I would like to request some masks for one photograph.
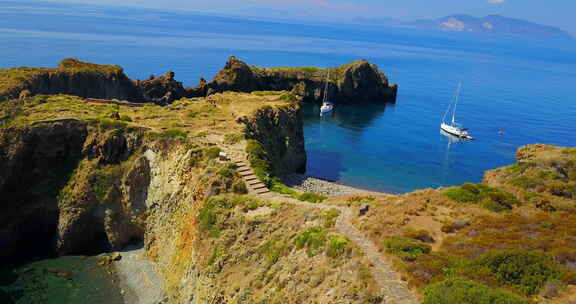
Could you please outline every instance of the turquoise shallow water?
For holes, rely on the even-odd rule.
[[[337,107],[333,115],[321,120],[310,105],[305,110],[306,148],[309,156],[308,173],[314,176],[338,180],[345,184],[381,191],[404,192],[425,187],[434,187],[480,181],[484,171],[514,162],[514,151],[521,145],[539,143],[573,146],[576,142],[576,88],[576,44],[572,41],[531,41],[511,37],[461,33],[432,32],[353,25],[289,24],[161,11],[38,3],[27,1],[4,1],[0,6],[0,39],[4,42],[0,52],[0,66],[53,66],[64,57],[73,56],[84,60],[122,65],[129,76],[141,79],[170,70],[176,71],[176,78],[193,87],[200,77],[210,78],[221,69],[228,55],[235,55],[251,64],[263,66],[332,66],[363,58],[376,63],[400,88],[397,104],[388,106],[378,104]],[[458,81],[465,83],[458,115],[462,122],[471,129],[477,141],[449,143],[449,139],[439,133],[439,123]],[[497,135],[500,128],[506,132],[503,136]]]
[[[7,304],[51,304],[74,303],[97,304],[103,303],[112,304],[119,304],[123,303],[122,297],[111,275],[106,272],[105,268],[96,264],[96,258],[84,258],[72,256],[50,259],[45,259],[17,266],[2,265],[0,269],[0,303]]]

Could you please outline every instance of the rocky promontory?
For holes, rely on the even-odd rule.
[[[224,67],[210,83],[202,78],[195,88],[185,88],[181,82],[175,80],[175,74],[171,71],[160,77],[151,76],[146,80],[130,80],[119,65],[102,65],[84,62],[71,58],[63,59],[57,68],[33,68],[25,67],[0,69],[0,101],[42,94],[66,94],[87,98],[124,100],[141,103],[148,102],[165,105],[185,97],[203,97],[228,91],[242,92],[267,91],[290,91],[299,96],[306,102],[317,102],[321,101],[327,86],[329,100],[336,103],[380,102],[395,102],[398,88],[396,84],[390,84],[387,77],[376,65],[364,60],[360,60],[332,68],[302,67],[285,67],[263,68],[249,65],[231,55]]]
[[[251,66],[231,55],[222,71],[217,74],[212,82],[203,81],[195,88],[188,90],[190,96],[207,96],[218,92],[231,91],[245,92],[262,91],[272,91],[287,90],[303,97],[303,101],[321,101],[324,93],[327,77],[328,79],[328,91],[330,101],[338,103],[375,102],[392,102],[396,100],[397,84],[390,84],[387,77],[379,69],[376,65],[364,60],[354,61],[344,65],[332,68],[300,67],[287,67],[265,68]]]

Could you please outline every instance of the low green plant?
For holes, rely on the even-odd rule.
[[[292,248],[283,238],[276,237],[271,240],[265,243],[260,249],[269,264],[274,264],[286,253]]]
[[[543,252],[539,251],[515,250],[506,250],[504,251],[492,251],[478,258],[476,263],[490,269],[493,275],[501,284],[513,287],[528,296],[536,294],[543,288],[547,281],[560,279],[563,275],[564,271],[560,265],[553,261],[553,259]]]
[[[187,133],[179,129],[170,129],[159,133],[160,138],[161,137],[164,138],[177,139],[182,140],[186,140],[187,138]]]
[[[415,260],[418,256],[423,254],[427,254],[431,252],[431,246],[417,240],[410,238],[394,236],[388,238],[384,240],[384,246],[387,252],[395,255],[407,261],[411,261]]]
[[[323,226],[326,228],[330,228],[334,226],[338,217],[340,216],[340,211],[336,209],[332,209],[321,212],[321,215],[324,221],[324,222]]]
[[[224,143],[227,144],[232,145],[241,142],[244,138],[241,134],[233,133],[229,133],[224,136]]]
[[[221,150],[219,147],[209,147],[204,149],[203,154],[205,159],[215,159],[219,157]]]
[[[328,238],[327,245],[326,253],[329,257],[336,258],[340,256],[351,249],[351,241],[347,238],[343,236],[334,235],[336,236],[331,236]]]
[[[313,193],[311,193],[305,192],[307,193],[303,193],[297,197],[301,201],[306,201],[312,203],[319,203],[328,198],[325,196]]]
[[[451,199],[458,202],[477,202],[481,199],[479,195],[461,187],[455,187],[457,188],[452,188],[447,190],[445,193],[446,196]]]
[[[306,251],[309,257],[317,255],[323,247],[326,241],[326,231],[321,227],[311,227],[296,237],[295,244],[298,249],[306,248]]]
[[[124,129],[128,126],[125,122],[106,119],[98,119],[97,121],[99,128],[104,129],[102,130],[120,129]]]
[[[246,184],[241,180],[237,180],[232,186],[232,192],[236,193],[237,194],[247,194],[248,192],[248,190]]]
[[[495,289],[479,283],[460,278],[452,278],[436,283],[432,284],[425,288],[423,304],[528,304],[528,301],[508,291],[500,289]]]
[[[508,183],[511,185],[522,188],[527,190],[530,189],[534,189],[539,186],[543,186],[543,182],[539,180],[529,177],[524,176],[520,176],[509,181]]]
[[[120,118],[121,121],[131,122],[133,121],[131,117],[127,115],[121,115]]]

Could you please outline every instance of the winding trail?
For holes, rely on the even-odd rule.
[[[317,204],[313,204],[286,197],[274,192],[270,192],[263,194],[259,194],[258,196],[268,200],[296,205],[308,208],[320,209],[325,210],[336,209],[340,211],[340,215],[337,220],[335,227],[340,233],[348,238],[360,247],[370,262],[373,276],[379,287],[382,295],[386,304],[417,304],[418,302],[415,296],[409,289],[406,282],[402,281],[399,273],[394,270],[392,264],[381,256],[377,248],[364,234],[351,224],[352,210],[346,207]]]
[[[340,215],[336,221],[335,228],[362,249],[366,257],[370,262],[372,274],[380,289],[380,292],[384,299],[384,304],[418,304],[416,297],[409,289],[406,282],[402,281],[399,273],[394,270],[391,262],[383,258],[378,249],[362,232],[352,225],[351,221],[352,215],[352,210],[347,207],[308,203],[270,191],[259,180],[255,181],[256,177],[254,174],[249,162],[245,161],[246,157],[242,150],[230,151],[227,152],[231,159],[236,165],[248,188],[250,194],[269,200],[301,206],[306,208],[310,208],[326,210],[335,209],[340,211]]]

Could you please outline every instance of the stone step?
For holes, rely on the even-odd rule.
[[[258,180],[258,177],[255,175],[247,175],[249,176],[244,176],[244,179],[245,181]]]
[[[259,189],[261,190],[256,190],[255,193],[259,195],[268,193],[271,192],[267,189]]]
[[[237,171],[242,172],[251,170],[251,168],[249,167],[237,167]]]
[[[258,190],[263,189],[267,189],[266,185],[265,185],[261,183],[260,184],[252,185],[253,190],[257,191]]]
[[[250,170],[248,171],[239,172],[240,176],[242,176],[242,177],[254,175],[254,173]]]
[[[254,180],[252,180],[246,181],[247,184],[252,186],[253,185],[261,184],[262,182],[260,180],[256,179]]]

